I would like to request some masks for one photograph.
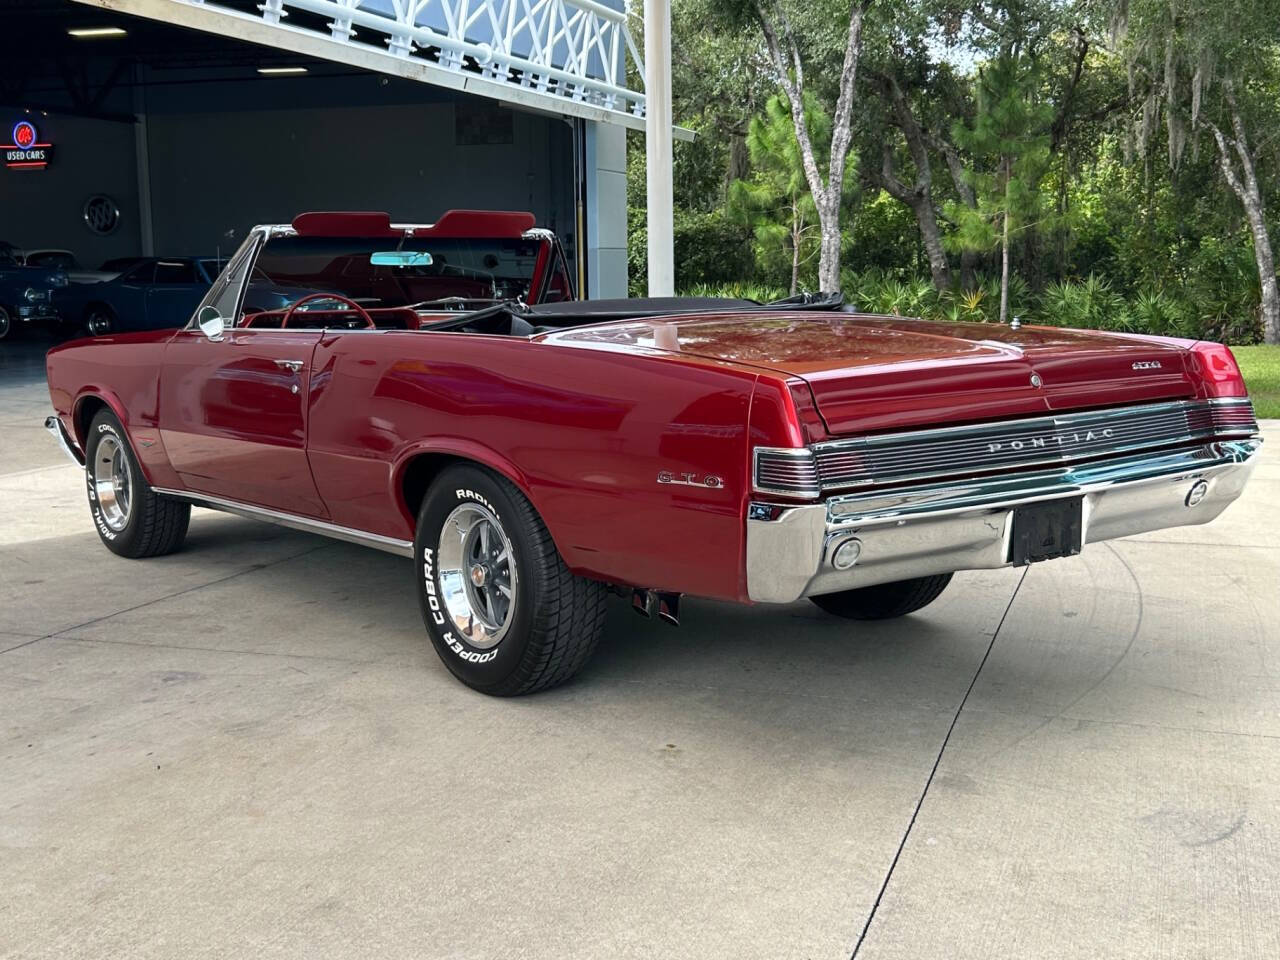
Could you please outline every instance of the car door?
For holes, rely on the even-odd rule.
[[[159,329],[182,326],[188,322],[195,308],[204,296],[210,285],[194,259],[178,258],[156,260],[154,277],[146,292],[146,307],[147,325],[149,329]]]
[[[228,500],[307,517],[324,517],[326,512],[311,475],[306,449],[312,356],[323,331],[300,329],[254,329],[235,326],[242,318],[246,284],[262,237],[252,234],[205,295],[199,310],[209,309],[225,319],[226,329],[212,339],[193,322],[173,336],[167,345],[160,381],[159,416],[161,437],[171,464],[189,489]]]
[[[162,441],[170,462],[189,489],[238,502],[309,517],[327,515],[312,478],[306,450],[307,407],[311,384],[311,359],[322,331],[231,328],[212,341],[198,327],[178,331],[166,348],[160,388],[160,421]]]

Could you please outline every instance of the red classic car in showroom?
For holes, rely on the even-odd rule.
[[[743,602],[789,603],[806,597],[831,614],[852,618],[893,618],[920,609],[939,595],[955,571],[1023,564],[1076,554],[1087,543],[1213,519],[1242,492],[1260,444],[1251,405],[1231,351],[1219,344],[1046,328],[948,324],[844,312],[838,302],[608,301],[528,306],[530,284],[569,289],[558,249],[512,246],[467,254],[465,244],[439,242],[437,227],[393,224],[385,214],[303,214],[290,225],[257,227],[184,329],[78,340],[48,353],[48,378],[55,414],[46,424],[85,471],[92,519],[107,548],[125,557],[151,557],[182,545],[192,504],[263,519],[409,556],[427,632],[444,663],[464,683],[489,694],[520,694],[563,682],[582,666],[600,637],[607,595],[623,591],[639,609],[676,620],[682,593]],[[286,309],[248,314],[243,307],[247,277],[260,276],[338,291],[301,298]],[[492,304],[451,312],[437,294],[450,275],[475,284],[468,296]],[[528,227],[512,222],[513,242]]]

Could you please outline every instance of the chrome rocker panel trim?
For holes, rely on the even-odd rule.
[[[78,466],[84,467],[85,463],[84,457],[68,434],[59,417],[52,415],[45,418],[44,426],[55,439],[65,455]]]
[[[1167,528],[1210,522],[1238,497],[1255,466],[1260,438],[1209,443],[1175,451],[1127,457],[1069,467],[988,478],[969,482],[933,484],[832,497],[820,504],[749,511],[746,535],[747,594],[755,602],[789,603],[804,597],[913,578],[970,569],[990,569],[1009,565],[1012,508],[1037,501],[1083,496],[1083,544]],[[861,554],[850,570],[836,570],[830,559],[836,547],[854,535],[862,544]],[[1192,487],[1202,480],[1208,485],[1201,498],[1190,504]]]
[[[303,532],[317,534],[350,543],[373,548],[407,558],[413,558],[413,542],[384,536],[309,518],[196,492],[153,487],[155,493],[189,502],[194,505],[237,515],[248,519],[266,521]]]
[[[411,541],[401,540],[313,519],[197,492],[153,487],[155,493],[189,502],[194,505],[229,513],[255,520],[270,522],[304,532],[317,534],[409,558],[413,557],[413,545]],[[45,427],[55,438],[66,455],[80,467],[84,468],[84,459],[67,433],[58,416],[48,416],[44,423]]]

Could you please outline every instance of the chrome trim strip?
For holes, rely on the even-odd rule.
[[[1260,439],[1217,443],[1164,455],[1132,457],[1062,469],[986,479],[966,484],[948,483],[888,492],[833,497],[826,501],[828,523],[839,527],[895,523],[922,514],[938,516],[998,505],[1002,507],[1072,497],[1121,484],[1131,485],[1191,477],[1207,469],[1247,462],[1261,446]]]
[[[1124,407],[1068,412],[1064,414],[988,423],[878,434],[822,442],[812,445],[822,491],[865,485],[911,482],[988,469],[1028,469],[1110,457],[1159,446],[1173,446],[1228,436],[1249,436],[1256,433],[1256,422],[1239,425],[1214,425],[1214,407],[1252,407],[1249,398],[1216,398],[1206,401],[1180,401]],[[1138,428],[1159,427],[1163,418],[1169,427],[1168,418],[1181,418],[1185,428],[1182,432],[1071,451],[1061,446],[1044,446],[1045,456],[1024,460],[1007,459],[989,464],[972,461],[973,451],[949,449],[948,443],[978,444],[989,438],[1006,438],[1011,431],[1057,435],[1066,432],[1096,432],[1122,425]],[[849,468],[829,464],[832,459],[861,453],[882,458],[881,471],[862,476],[841,474]],[[1209,426],[1198,430],[1194,419],[1198,414],[1206,418]],[[918,469],[904,469],[903,463],[913,463]]]
[[[411,541],[401,540],[297,515],[197,492],[153,487],[154,493],[188,501],[194,505],[229,513],[255,520],[270,522],[304,532],[317,534],[350,543],[373,548],[407,558],[413,558],[413,545]]]
[[[1052,428],[1056,422],[1071,422],[1088,418],[1108,415],[1116,418],[1172,412],[1209,405],[1237,405],[1252,404],[1248,398],[1214,398],[1207,401],[1173,401],[1163,403],[1067,412],[1060,415],[1008,420],[991,423],[961,425],[920,430],[873,434],[862,437],[826,441],[812,445],[815,451],[836,450],[847,447],[856,447],[867,440],[890,442],[909,440],[913,442],[968,432],[973,433],[976,437],[1017,427]]]
[[[83,468],[85,463],[84,458],[67,432],[59,417],[54,415],[46,417],[44,424],[45,429],[51,433],[66,456],[79,467]]]

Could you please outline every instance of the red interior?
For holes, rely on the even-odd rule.
[[[338,328],[365,328],[365,323],[359,314],[349,308],[299,310],[290,317],[290,328],[303,329]],[[421,322],[418,312],[406,307],[387,307],[383,308],[366,308],[366,312],[374,321],[376,328],[418,330]],[[279,328],[288,309],[281,309],[248,314],[241,320],[240,327],[265,328]]]

